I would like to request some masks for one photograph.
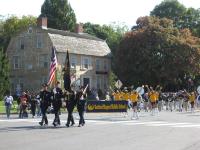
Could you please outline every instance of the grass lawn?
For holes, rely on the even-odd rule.
[[[3,101],[1,99],[0,104],[0,113],[5,113],[5,106]],[[17,102],[15,101],[14,101],[14,105],[12,105],[11,113],[17,113],[17,108],[16,110],[17,106]]]
[[[5,113],[5,106],[3,101],[1,99],[0,101],[0,113]],[[12,105],[11,113],[17,113],[17,106],[18,106],[16,101],[14,101],[14,105]],[[61,108],[61,112],[67,112],[66,108]],[[74,111],[75,113],[77,110],[77,108],[75,108]],[[30,111],[31,110],[27,111],[30,112]]]

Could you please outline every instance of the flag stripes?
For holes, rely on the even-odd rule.
[[[55,49],[55,47],[52,47],[52,53],[51,58],[50,69],[49,78],[48,85],[52,83],[55,79],[56,70],[57,64],[57,59]]]

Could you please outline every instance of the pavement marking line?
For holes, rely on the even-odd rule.
[[[200,124],[192,124],[188,125],[176,125],[172,127],[185,128],[195,127],[196,129],[196,127],[200,128]]]
[[[170,126],[183,125],[189,125],[193,123],[159,123],[161,124],[157,123],[159,124],[151,124],[146,126]]]
[[[153,124],[166,123],[168,122],[159,121],[155,121],[147,122],[148,121],[143,122],[139,121],[141,122],[132,122],[124,123],[122,124],[129,125],[146,125],[151,124],[149,125]]]
[[[153,126],[157,127],[162,126],[168,127],[183,128],[192,128],[192,127],[196,128],[200,128],[200,124],[197,123],[181,122],[176,123],[176,122],[157,121],[147,121],[135,120],[113,121],[107,120],[109,121],[101,120],[87,120],[86,118],[85,122],[91,125],[93,124],[98,125],[119,124],[122,125],[127,125],[132,126],[136,125]],[[24,122],[37,123],[41,121],[41,118],[36,118],[32,119],[0,119],[0,122]],[[64,124],[68,121],[66,120],[61,120],[61,123]],[[48,119],[49,123],[52,123],[53,121],[53,119]],[[79,119],[75,120],[75,123],[78,124],[79,120],[77,120]]]

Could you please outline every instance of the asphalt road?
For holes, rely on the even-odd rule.
[[[124,150],[196,150],[200,150],[200,112],[196,112],[193,114],[186,112],[181,113],[177,112],[162,112],[158,115],[152,116],[148,113],[141,112],[139,120],[131,120],[130,115],[125,117],[123,113],[96,113],[86,114],[86,125],[83,127],[77,127],[78,115],[75,113],[76,121],[76,125],[67,129],[65,126],[67,114],[61,114],[62,126],[54,128],[51,124],[47,127],[40,127],[38,124],[41,118],[18,119],[15,114],[11,119],[7,120],[4,115],[0,115],[0,150],[68,150]],[[49,121],[52,124],[53,115],[48,115]]]

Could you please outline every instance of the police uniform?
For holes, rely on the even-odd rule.
[[[42,118],[41,122],[38,123],[42,126],[45,121],[45,125],[48,125],[48,122],[47,115],[46,115],[48,107],[51,105],[51,92],[50,92],[46,89],[45,89],[41,91],[40,94],[40,104],[42,116]],[[47,84],[44,84],[43,87],[47,87]]]
[[[76,95],[77,103],[77,107],[80,119],[79,122],[79,127],[82,126],[84,126],[85,122],[84,118],[85,104],[86,103],[85,96],[87,96],[83,93],[82,89],[81,91],[78,91]]]
[[[52,100],[53,108],[55,116],[53,123],[54,126],[60,125],[60,120],[59,116],[61,105],[62,107],[62,102],[61,98],[63,97],[63,93],[61,88],[57,87],[55,87],[52,92],[53,98]]]
[[[76,96],[74,91],[71,91],[71,93],[67,95],[66,106],[68,112],[68,116],[66,126],[69,127],[71,121],[71,126],[73,126],[75,124],[73,116],[73,111],[77,103],[77,101]]]

